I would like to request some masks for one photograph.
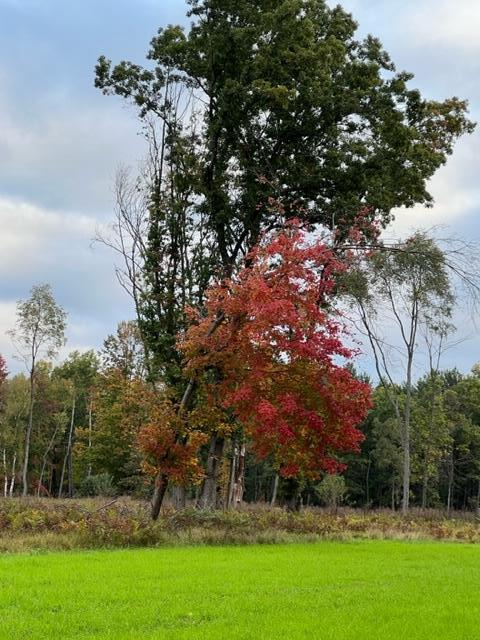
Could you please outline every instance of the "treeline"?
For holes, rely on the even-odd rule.
[[[424,377],[417,382],[413,390],[411,424],[411,501],[414,506],[453,509],[478,509],[480,497],[480,377],[478,368],[474,367],[472,374],[465,376],[454,370],[435,373]],[[346,480],[347,502],[354,505],[397,508],[401,499],[402,467],[402,442],[400,426],[386,396],[386,389],[379,387],[374,392],[375,407],[362,427],[365,437],[360,457],[350,459]],[[399,395],[405,397],[405,390],[400,388]]]
[[[62,364],[55,366],[45,361],[39,363],[35,373],[35,395],[32,436],[30,444],[29,494],[52,497],[126,494],[149,498],[152,488],[151,478],[145,474],[137,442],[139,431],[145,420],[145,394],[149,386],[145,379],[144,356],[136,322],[121,322],[115,335],[108,336],[100,352],[72,352]],[[413,388],[411,426],[411,505],[424,508],[478,509],[480,498],[480,371],[476,366],[470,375],[462,375],[456,370],[431,373],[418,381]],[[314,482],[304,482],[299,492],[303,505],[346,505],[365,508],[401,508],[403,456],[401,426],[382,386],[374,389],[374,407],[360,428],[365,437],[359,454],[343,456],[348,466],[344,474],[329,476]],[[0,448],[3,480],[2,493],[6,496],[21,492],[21,473],[29,411],[29,379],[23,374],[7,377],[4,364],[1,369]],[[241,452],[244,469],[244,491],[239,500],[283,504],[292,498],[292,480],[279,478],[270,459],[259,461],[247,443]],[[226,506],[231,488],[231,465],[237,446],[232,440],[226,448],[219,475],[219,506]],[[201,483],[194,483],[183,493],[173,485],[169,498],[179,506],[200,501]],[[400,386],[394,390],[398,398],[404,397],[405,390]]]
[[[133,393],[134,387],[142,384],[141,359],[138,353],[138,331],[135,323],[125,322],[119,325],[117,335],[107,338],[103,351],[72,352],[62,364],[55,366],[45,360],[37,362],[33,374],[34,389],[28,461],[25,454],[30,414],[31,386],[29,377],[21,373],[8,378],[4,374],[1,386],[0,426],[0,454],[2,458],[3,492],[5,496],[20,493],[54,497],[119,493],[141,494],[147,490],[140,468],[140,461],[134,450],[135,428],[128,413],[129,394]],[[27,485],[22,487],[22,471],[26,464]]]

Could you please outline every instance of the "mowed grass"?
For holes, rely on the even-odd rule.
[[[450,543],[362,541],[358,542],[323,542],[314,544],[229,547],[198,547],[58,553],[39,555],[13,555],[0,557],[0,636],[1,640],[90,638],[101,639],[228,639],[292,640],[302,638],[314,640],[439,639],[472,640],[480,638],[480,546]]]

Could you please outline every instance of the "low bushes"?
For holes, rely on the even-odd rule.
[[[405,518],[398,514],[385,511],[365,512],[347,510],[337,513],[316,509],[308,509],[300,513],[264,507],[246,508],[240,511],[165,510],[157,522],[150,521],[148,503],[127,499],[88,498],[79,500],[16,499],[0,499],[0,551],[22,551],[52,549],[203,544],[233,544],[268,543],[325,539],[385,538],[394,539],[430,539],[480,542],[480,522],[472,516],[446,518],[441,512],[413,513]]]

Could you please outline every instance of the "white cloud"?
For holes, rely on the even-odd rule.
[[[65,214],[47,210],[23,201],[0,196],[0,223],[1,227],[0,246],[0,272],[3,282],[10,277],[17,277],[23,273],[35,274],[41,271],[41,267],[55,260],[55,254],[51,249],[56,245],[62,244],[69,245],[72,241],[89,243],[94,234],[96,223],[94,219],[83,215]]]
[[[139,124],[132,111],[122,107],[118,100],[109,99],[97,94],[89,96],[90,102],[81,102],[68,86],[59,87],[36,97],[35,105],[25,103],[24,95],[18,94],[7,74],[0,68],[0,120],[2,124],[2,134],[0,138],[0,190],[19,195],[54,208],[106,214],[112,209],[112,185],[116,165],[121,164],[136,166],[146,150],[138,134]]]
[[[426,229],[439,225],[452,225],[461,219],[465,219],[474,212],[480,210],[480,184],[478,180],[478,159],[480,155],[480,132],[461,140],[458,144],[452,156],[448,158],[447,164],[436,173],[429,184],[428,189],[434,198],[434,208],[428,208],[419,205],[409,209],[401,209],[396,211],[396,218],[390,230],[401,236],[415,229],[421,228]]]
[[[114,330],[118,321],[132,316],[130,301],[116,282],[113,267],[113,257],[105,248],[92,249],[91,242],[97,222],[93,217],[51,211],[27,202],[0,196],[0,352],[6,355],[11,370],[18,371],[21,366],[12,360],[13,349],[9,339],[5,334],[15,323],[15,300],[27,298],[32,285],[44,282],[51,284],[57,301],[68,312],[68,344],[62,355],[73,349],[84,350],[101,345],[106,335]]]
[[[476,0],[420,0],[406,5],[407,11],[403,11],[404,17],[403,24],[408,33],[423,44],[437,46],[442,50],[450,48],[470,53],[480,52],[480,40],[479,36],[480,18],[480,2]]]
[[[340,4],[358,20],[361,31],[375,29],[375,35],[401,38],[406,48],[422,46],[437,46],[439,55],[451,48],[464,52],[480,52],[480,40],[478,36],[480,21],[480,2],[475,0],[343,0]],[[328,0],[331,6],[338,4],[336,0]]]
[[[15,319],[16,305],[14,301],[0,301],[0,354],[7,360],[7,364],[9,371],[17,371],[22,369],[22,365],[13,359],[15,350],[7,333],[14,325]]]

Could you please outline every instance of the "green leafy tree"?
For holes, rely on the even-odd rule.
[[[141,482],[140,457],[135,444],[139,428],[146,423],[148,418],[140,397],[144,382],[140,380],[125,377],[119,369],[108,369],[99,375],[96,382],[93,399],[93,426],[91,434],[91,445],[87,452],[93,475],[108,474],[115,487],[120,486],[127,490],[134,489]]]
[[[120,370],[126,378],[144,378],[146,371],[146,365],[141,333],[137,321],[123,321],[118,324],[116,333],[108,336],[104,341],[100,355],[103,369],[110,369],[112,368]]]
[[[64,446],[64,452],[58,489],[59,497],[63,493],[65,476],[68,480],[68,495],[72,498],[74,491],[74,465],[73,456],[77,435],[77,430],[83,428],[83,432],[89,434],[91,425],[91,417],[94,387],[99,368],[99,359],[93,350],[82,353],[76,351],[72,352],[62,364],[55,369],[54,377],[69,383],[69,422],[63,432]]]
[[[35,374],[38,361],[42,358],[49,359],[55,357],[59,350],[65,343],[66,313],[55,301],[50,285],[44,284],[35,286],[31,289],[30,298],[17,302],[16,325],[9,333],[17,349],[19,356],[23,361],[28,370],[30,387],[28,420],[25,433],[25,439],[23,455],[22,484],[22,492],[25,497],[28,492],[28,477],[30,446],[31,435],[33,426],[33,416],[35,400]]]
[[[436,501],[438,501],[438,485],[440,464],[446,457],[451,445],[451,427],[444,404],[445,399],[441,377],[435,373],[425,377],[418,382],[415,390],[412,411],[412,477],[421,483],[421,508],[427,508],[428,490],[433,480],[437,486]]]
[[[394,207],[432,202],[426,187],[427,181],[445,161],[457,137],[474,127],[465,117],[466,103],[454,98],[441,102],[428,101],[407,85],[413,74],[398,72],[377,38],[356,39],[356,22],[340,7],[330,8],[324,0],[189,0],[192,24],[188,33],[180,26],[163,27],[153,39],[148,55],[151,65],[148,69],[126,61],[114,66],[103,56],[96,67],[96,85],[106,93],[115,93],[134,102],[143,117],[152,114],[166,121],[170,102],[166,93],[173,82],[195,96],[200,106],[203,125],[197,152],[201,172],[195,174],[195,190],[201,198],[198,206],[206,212],[223,267],[230,268],[245,247],[255,243],[262,226],[279,223],[278,215],[268,207],[269,195],[280,199],[288,210],[298,215],[299,204],[304,206],[303,215],[310,222],[349,228],[356,213],[365,205],[374,208],[387,223]]]
[[[355,301],[359,316],[359,323],[371,350],[379,380],[386,391],[400,428],[403,453],[402,488],[402,507],[404,512],[408,511],[410,494],[411,458],[411,417],[414,386],[413,367],[422,328],[431,333],[439,326],[446,327],[452,312],[454,300],[448,263],[446,256],[433,239],[422,233],[416,233],[405,241],[399,241],[393,246],[377,252],[371,259],[365,260],[350,286],[350,293]],[[395,363],[391,360],[388,351],[389,342],[384,335],[387,328],[397,339]],[[395,368],[400,362],[405,379],[400,386],[395,383]]]
[[[2,392],[2,408],[0,416],[0,446],[2,454],[2,460],[4,475],[3,493],[5,497],[13,495],[16,483],[18,463],[22,459],[24,442],[25,424],[28,418],[29,394],[29,386],[28,381],[22,373],[4,381]]]
[[[36,398],[34,409],[34,428],[32,433],[31,450],[31,456],[30,485],[36,486],[37,496],[50,496],[55,495],[56,482],[58,481],[58,472],[61,467],[62,437],[67,425],[70,421],[70,410],[72,391],[72,386],[70,382],[59,378],[53,375],[54,370],[51,363],[41,360],[37,365],[35,378]]]
[[[133,300],[137,317],[137,332],[142,343],[143,365],[150,381],[167,383],[174,389],[181,383],[180,358],[175,346],[176,335],[186,327],[185,306],[200,306],[205,287],[211,274],[210,259],[210,239],[205,227],[204,216],[196,210],[194,188],[196,171],[194,149],[196,145],[195,123],[180,124],[177,120],[178,98],[168,97],[176,106],[165,111],[165,119],[159,128],[148,121],[143,128],[148,147],[147,159],[138,177],[134,178],[124,169],[117,173],[115,222],[98,236],[98,240],[112,249],[120,258],[120,264],[116,264],[116,274],[120,283]],[[119,327],[116,338],[124,343],[128,333],[133,337],[133,326],[127,325]],[[105,346],[109,350],[115,345],[110,344]]]
[[[402,460],[401,435],[398,421],[388,397],[388,393],[395,393],[401,405],[402,394],[400,389],[388,390],[380,385],[374,390],[373,399],[374,405],[365,421],[361,426],[361,431],[365,434],[365,439],[361,446],[361,452],[359,456],[352,456],[348,458],[348,466],[345,476],[347,483],[349,500],[352,505],[379,506],[391,506],[392,510],[396,509],[401,482]]]
[[[478,510],[480,506],[480,377],[474,372],[472,376],[463,377],[455,384],[447,388],[445,392],[445,405],[450,425],[452,439],[446,460],[447,490],[447,509],[455,508],[464,508],[468,506],[469,495]]]

